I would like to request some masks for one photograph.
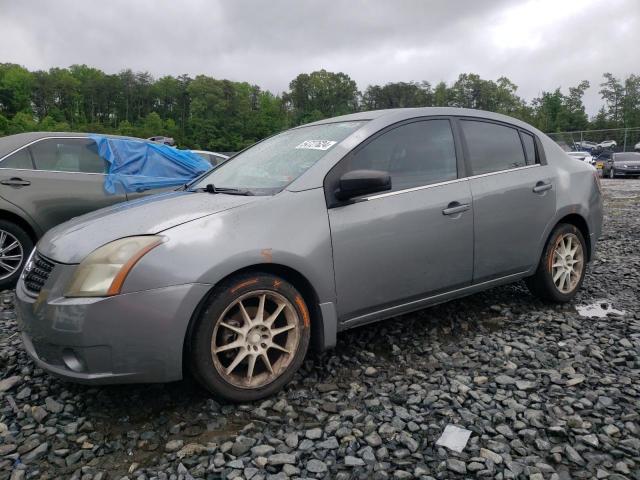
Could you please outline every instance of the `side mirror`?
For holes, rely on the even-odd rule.
[[[356,170],[345,173],[341,176],[339,181],[338,188],[335,193],[336,197],[342,201],[348,200],[354,197],[378,192],[392,190],[391,178],[387,171],[369,170]]]

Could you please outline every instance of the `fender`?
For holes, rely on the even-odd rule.
[[[18,206],[0,196],[0,218],[6,218],[8,221],[17,218],[29,227],[35,238],[32,239],[36,242],[44,233],[40,226],[36,223],[34,219]]]

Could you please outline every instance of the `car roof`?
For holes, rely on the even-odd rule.
[[[543,134],[541,132],[530,125],[513,117],[497,113],[482,110],[452,107],[419,107],[417,108],[400,108],[359,112],[326,119],[303,125],[295,128],[301,128],[309,126],[331,123],[351,121],[380,120],[389,124],[408,119],[427,116],[464,116],[488,119],[504,122]]]
[[[25,145],[44,138],[80,137],[87,137],[93,133],[81,132],[27,132],[6,136],[0,138],[0,159]],[[138,138],[105,134],[97,134],[109,138],[115,138],[143,140]]]

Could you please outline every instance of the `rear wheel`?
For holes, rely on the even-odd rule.
[[[12,222],[4,220],[0,220],[0,289],[14,288],[27,258],[33,248],[33,242],[28,234],[19,226]]]
[[[258,273],[237,276],[219,285],[198,319],[191,338],[191,362],[194,376],[210,392],[228,400],[241,402],[256,400],[271,395],[288,383],[302,363],[306,354],[310,338],[310,319],[308,309],[302,297],[294,287],[283,279],[269,274]]]
[[[527,286],[534,295],[548,301],[564,303],[569,301],[573,298],[583,282],[586,268],[586,245],[582,233],[572,224],[559,224],[553,231],[545,248],[537,270],[533,276],[526,279]]]

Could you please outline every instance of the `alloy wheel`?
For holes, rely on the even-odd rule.
[[[3,280],[13,275],[21,266],[24,255],[23,247],[19,240],[11,233],[5,230],[0,230],[0,280]]]
[[[565,294],[571,293],[577,286],[582,276],[584,265],[584,257],[582,245],[580,241],[576,235],[572,233],[566,233],[560,237],[556,243],[552,256],[552,278],[555,285],[558,290]]]
[[[257,388],[265,386],[279,377],[292,362],[300,341],[300,323],[298,313],[292,304],[282,295],[276,292],[267,290],[260,290],[245,294],[230,304],[224,311],[215,325],[211,341],[211,353],[214,365],[219,374],[229,383],[240,388]]]

